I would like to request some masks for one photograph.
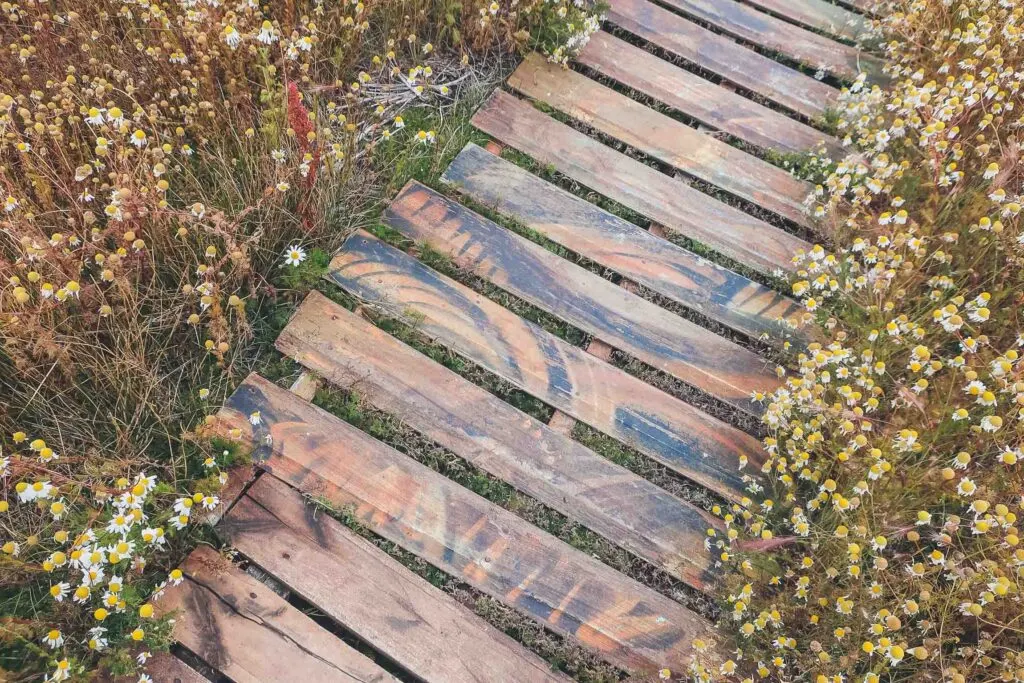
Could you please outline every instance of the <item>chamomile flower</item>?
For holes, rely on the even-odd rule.
[[[306,260],[306,250],[298,245],[293,245],[286,250],[285,251],[285,265],[297,266]],[[259,424],[257,421],[252,424]]]

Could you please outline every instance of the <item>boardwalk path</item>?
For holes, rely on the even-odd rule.
[[[717,648],[720,640],[709,620],[655,589],[608,566],[309,402],[318,381],[347,390],[464,461],[624,550],[698,594],[716,591],[716,568],[702,541],[715,521],[695,500],[740,498],[746,485],[739,466],[756,473],[762,455],[756,438],[742,429],[762,408],[751,396],[779,383],[765,351],[801,334],[781,325],[801,315],[795,301],[766,285],[770,273],[787,271],[811,224],[803,205],[811,187],[765,159],[822,148],[839,155],[842,146],[819,125],[839,91],[793,67],[797,61],[841,79],[879,71],[879,62],[848,44],[867,24],[863,14],[820,0],[612,0],[608,23],[568,70],[530,54],[472,120],[493,142],[462,149],[435,190],[411,181],[394,199],[384,218],[394,245],[362,231],[351,237],[331,263],[327,279],[363,304],[355,313],[313,292],[278,338],[277,347],[307,369],[291,392],[253,375],[240,386],[219,415],[218,428],[252,442],[262,475],[234,500],[215,531],[242,556],[325,616],[318,622],[257,579],[207,548],[195,551],[184,566],[188,579],[161,603],[178,612],[174,635],[183,647],[232,681],[377,681],[397,677],[437,682],[568,680],[548,664],[340,522],[306,504],[311,497],[344,511],[366,530],[640,678],[686,669],[697,637]],[[407,323],[432,343],[554,409],[546,424],[442,365],[358,314],[367,309]],[[703,497],[680,497],[576,441],[577,423],[627,446],[672,477],[708,491]],[[579,346],[520,316],[525,306],[574,328],[589,342]],[[523,303],[514,312],[466,285],[487,282]],[[416,258],[425,249],[449,260],[458,282]],[[164,657],[161,666],[184,681],[201,678],[178,660]],[[634,223],[587,200],[599,195],[614,201]],[[533,165],[503,159],[502,150],[514,150]]]

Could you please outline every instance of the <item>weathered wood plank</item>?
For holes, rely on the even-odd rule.
[[[739,459],[744,456],[755,466],[762,462],[762,447],[756,439],[657,389],[571,345],[460,284],[445,277],[407,255],[366,234],[355,233],[332,262],[327,277],[351,293],[416,326],[419,331],[556,408],[633,447],[697,482],[734,499],[743,495],[744,483],[739,470]]]
[[[851,80],[863,71],[874,77],[881,73],[882,64],[879,59],[855,47],[843,44],[794,25],[733,0],[664,0],[665,3],[698,20],[715,27],[730,35],[776,52],[814,69],[821,69],[841,77]]]
[[[695,587],[706,588],[715,581],[711,556],[702,549],[707,529],[718,522],[698,508],[680,500],[646,480],[596,454],[437,363],[314,291],[310,294],[277,339],[277,348],[333,383],[355,390],[358,395],[485,471]]]
[[[211,683],[208,679],[170,652],[156,652],[146,662],[144,669],[155,683]],[[106,678],[101,674],[96,680],[112,681],[114,683],[138,683],[139,677],[135,675],[110,678],[108,673]]]
[[[146,663],[146,671],[156,683],[210,683],[207,679],[185,663],[170,653],[158,652]]]
[[[268,681],[322,682],[352,681],[381,682],[394,680],[391,675],[303,614],[263,584],[240,570],[207,546],[199,546],[182,566],[187,578],[178,586],[170,588],[157,604],[162,614],[177,610],[174,637],[208,664],[237,683],[264,683]]]
[[[776,387],[780,383],[764,358],[650,302],[508,230],[416,182],[410,181],[385,211],[384,222],[415,242],[426,244],[462,267],[619,349],[752,415],[760,415],[763,406],[751,401],[751,393]]]
[[[844,5],[853,9],[869,15],[877,15],[879,8],[879,0],[839,0],[840,4]]]
[[[456,158],[441,178],[477,202],[512,218],[547,238],[625,277],[753,338],[765,335],[777,342],[782,339],[784,330],[779,320],[797,324],[804,312],[797,302],[720,266],[714,264],[535,176],[525,170],[470,143]]]
[[[785,115],[748,99],[659,58],[644,50],[603,31],[593,34],[584,50],[577,57],[578,62],[622,84],[668,105],[706,125],[725,132],[745,142],[765,149],[795,153],[813,152],[822,147],[833,159],[842,159],[845,153],[839,140]]]
[[[612,23],[689,62],[726,80],[811,119],[822,117],[827,110],[836,106],[839,92],[834,88],[742,46],[727,37],[716,34],[646,0],[609,0],[610,7],[608,18]]]
[[[421,680],[440,683],[518,682],[553,683],[569,680],[550,669],[547,664],[380,550],[330,517],[305,504],[300,494],[272,476],[263,476],[217,528],[233,546],[289,588]]]
[[[579,73],[549,62],[536,52],[528,55],[508,80],[510,86],[534,99],[541,101],[652,157],[670,165],[689,175],[714,185],[729,193],[804,226],[814,225],[803,203],[815,188],[811,184],[796,178],[786,171],[635,101]]]
[[[237,430],[254,446],[256,458],[275,476],[313,496],[328,499],[336,507],[350,510],[355,519],[366,527],[479,590],[522,611],[552,630],[576,639],[619,667],[649,672],[665,666],[682,670],[692,656],[692,638],[701,637],[716,643],[711,624],[674,601],[634,581],[422,465],[260,377],[251,376],[238,388],[220,414],[219,425]],[[262,417],[254,427],[249,418],[255,410]]]
[[[870,21],[864,17],[842,7],[823,0],[745,0],[749,3],[780,17],[793,21],[804,26],[820,30],[847,39],[856,40],[870,28]]]
[[[687,185],[606,146],[540,112],[528,103],[498,89],[471,121],[479,129],[588,187],[669,228],[706,245],[727,256],[763,272],[770,273],[777,269],[793,271],[792,257],[799,249],[810,250],[810,244],[722,202],[716,201]]]

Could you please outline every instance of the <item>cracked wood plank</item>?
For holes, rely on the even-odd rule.
[[[274,477],[265,475],[253,486],[218,527],[234,547],[337,622],[421,680],[440,683],[556,683],[570,680],[551,670],[547,664],[445,594],[322,511],[305,502],[300,493]]]
[[[752,338],[765,337],[781,344],[784,329],[779,319],[795,324],[801,320],[804,311],[796,301],[675,245],[654,233],[622,219],[469,142],[444,173],[442,179],[480,204],[508,216],[545,237],[596,263]]]
[[[645,94],[709,126],[763,149],[795,153],[814,152],[822,145],[833,159],[842,159],[846,153],[838,139],[698,76],[606,32],[600,31],[593,35],[584,50],[577,56],[576,61],[628,87]]]
[[[712,567],[712,556],[703,549],[707,529],[720,523],[694,505],[681,500],[626,469],[598,455],[564,435],[558,433],[338,305],[313,290],[278,337],[277,348],[332,383],[357,391],[358,395],[471,463],[693,586],[709,590],[717,578]]]
[[[346,423],[256,375],[251,375],[235,392],[217,417],[219,427],[237,431],[254,447],[254,457],[269,472],[311,496],[328,500],[336,508],[349,510],[357,522],[456,578],[528,615],[555,632],[572,637],[619,667],[651,673],[663,667],[683,670],[693,657],[692,640],[699,637],[717,645],[712,625],[674,601],[625,576]],[[262,416],[255,426],[249,418],[255,410]]]
[[[799,249],[810,250],[812,246],[799,238],[689,187],[685,184],[608,147],[535,109],[531,104],[497,89],[471,120],[475,127],[564,174],[570,178],[673,230],[739,262],[765,273],[795,270],[792,257]]]
[[[739,468],[740,457],[748,459],[756,473],[764,456],[759,440],[661,391],[570,344],[364,232],[357,232],[349,239],[332,262],[326,277],[352,294],[415,327],[420,332],[539,399],[723,495],[736,500],[744,495],[745,484]]]
[[[416,243],[422,243],[447,257],[459,266],[611,345],[751,415],[759,415],[764,408],[750,399],[754,391],[770,391],[781,383],[764,359],[752,352],[662,308],[496,224],[413,180],[408,183],[385,211],[384,222]]]
[[[814,191],[814,186],[773,165],[633,100],[579,73],[549,62],[537,53],[530,53],[508,79],[509,86],[595,128],[599,131],[683,172],[804,227],[814,225],[803,202]]]
[[[733,39],[715,33],[670,11],[645,0],[609,0],[608,21],[639,37],[700,68],[811,119],[818,119],[837,106],[839,91],[834,88],[736,43]]]
[[[208,664],[237,683],[264,683],[268,681],[294,681],[298,683],[382,682],[395,680],[390,674],[316,623],[260,582],[243,572],[208,546],[200,546],[193,551],[182,567],[186,577],[182,584],[168,589],[157,605],[163,615],[175,610],[174,638]]]

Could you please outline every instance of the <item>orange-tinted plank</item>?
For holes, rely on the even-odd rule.
[[[414,325],[418,330],[466,358],[556,408],[629,445],[702,484],[732,498],[742,497],[745,485],[738,466],[742,455],[756,467],[762,460],[763,449],[756,439],[665,393],[571,345],[460,284],[445,277],[407,255],[366,234],[355,233],[332,262],[327,277],[356,296]]]
[[[368,541],[356,535],[334,519],[308,506],[298,492],[270,475],[256,482],[217,528],[233,546],[275,578],[420,680],[441,683],[478,683],[482,680],[510,683],[555,683],[569,680],[551,670],[547,664],[456,602],[453,598],[416,575]]]
[[[743,347],[670,312],[504,228],[416,182],[410,181],[386,210],[384,220],[391,227],[417,243],[425,243],[460,266],[611,345],[750,414],[759,415],[764,408],[751,400],[751,393],[776,387],[780,382],[765,359]]]
[[[572,637],[622,668],[651,672],[663,667],[684,670],[692,655],[692,639],[699,637],[715,642],[711,624],[674,601],[630,579],[355,428],[258,376],[250,376],[235,392],[219,415],[222,428],[237,429],[254,448],[254,455],[275,476],[314,497],[324,498],[337,508],[351,510],[352,517],[368,529],[483,592],[522,611],[554,631]],[[250,416],[258,411],[260,422],[252,426]]]
[[[846,155],[839,140],[772,109],[752,101],[657,57],[646,51],[600,30],[592,36],[586,47],[577,58],[578,62],[622,84],[668,105],[706,125],[725,132],[745,142],[765,149],[795,153],[813,152],[823,146],[832,158],[841,158]]]
[[[323,628],[256,579],[243,572],[208,546],[199,546],[189,557],[182,568],[187,577],[182,584],[167,589],[166,594],[156,603],[163,615],[175,610],[174,637],[208,664],[237,683],[265,683],[269,681],[293,681],[305,683],[334,683],[341,681],[385,682],[395,679],[369,659]]]
[[[712,263],[535,176],[525,170],[469,143],[441,177],[477,202],[506,215],[568,249],[736,330],[755,338],[766,335],[778,342],[784,332],[780,319],[796,325],[804,313],[798,303],[768,288]]]
[[[721,36],[646,0],[610,0],[609,21],[663,49],[711,73],[811,119],[818,119],[837,104],[838,90],[742,46],[725,36]]]
[[[771,13],[802,25],[855,41],[870,28],[870,22],[863,17],[840,6],[823,0],[746,0],[747,2]]]
[[[804,203],[814,189],[813,185],[798,179],[786,171],[635,101],[579,73],[549,62],[537,53],[531,53],[520,65],[508,80],[510,86],[537,100],[541,101],[650,156],[674,167],[686,174],[712,184],[734,195],[804,226],[813,225]]]
[[[792,259],[799,249],[810,250],[811,244],[689,187],[685,184],[608,147],[540,112],[528,103],[499,90],[495,92],[473,118],[474,126],[578,182],[673,230],[759,271],[770,273],[776,270],[794,270]]]
[[[369,401],[462,458],[697,588],[707,588],[714,580],[711,555],[703,550],[708,527],[716,525],[714,518],[523,413],[487,391],[475,385],[314,291],[308,297],[277,339],[277,348],[329,381],[356,391],[361,399]]]
[[[815,69],[821,69],[844,78],[851,80],[863,71],[874,77],[881,73],[882,63],[878,58],[867,54],[855,47],[843,44],[789,23],[734,0],[664,0],[665,3],[698,20],[715,27],[730,35],[776,52]]]

